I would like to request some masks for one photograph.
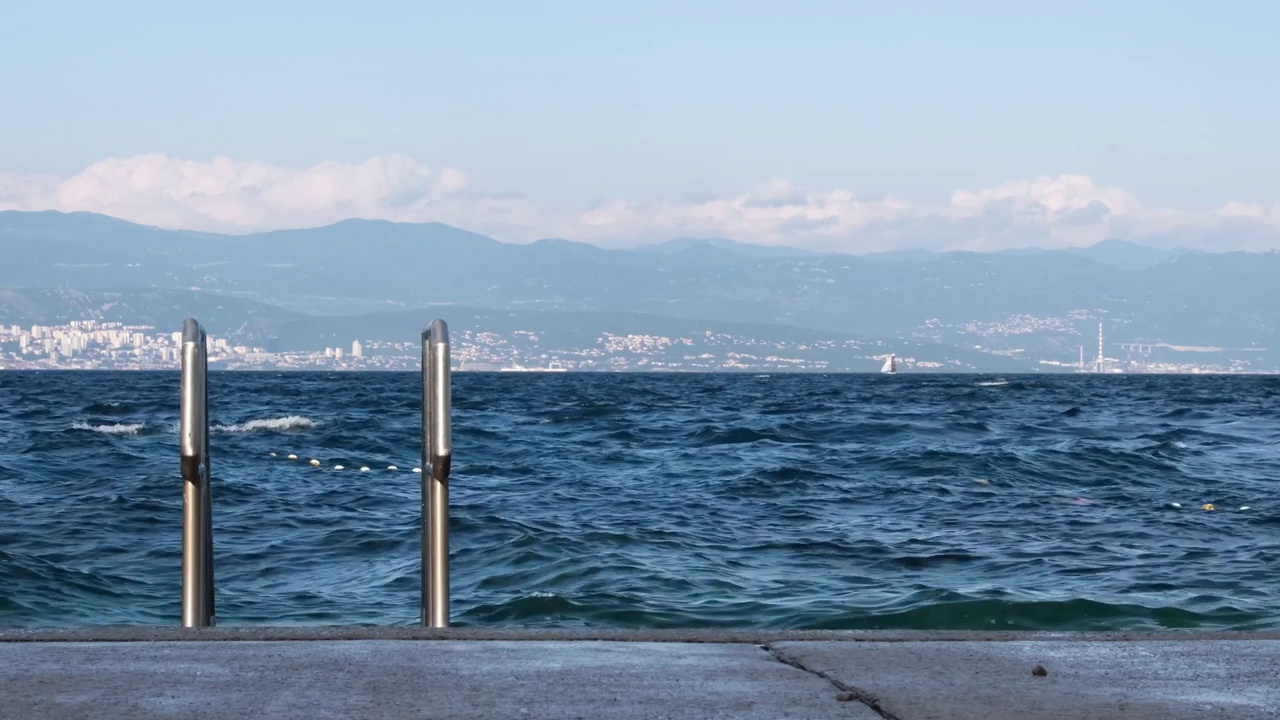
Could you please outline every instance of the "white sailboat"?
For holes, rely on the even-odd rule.
[[[881,373],[890,374],[896,374],[897,370],[896,362],[896,358],[894,354],[890,354],[881,369]]]

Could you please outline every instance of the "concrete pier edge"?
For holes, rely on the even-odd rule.
[[[227,626],[203,629],[150,625],[100,626],[0,629],[0,643],[43,642],[257,641],[415,640],[420,641],[585,641],[742,644],[765,645],[781,642],[855,642],[878,643],[909,642],[1025,642],[1029,641],[1080,642],[1187,642],[1236,640],[1243,641],[1280,640],[1280,630],[1244,631],[1179,630],[1112,632],[1076,631],[995,631],[687,629],[488,628],[460,627],[433,629],[414,626]]]
[[[1243,720],[1280,717],[1280,631],[1024,632],[710,629],[450,628],[343,626],[235,627],[120,626],[0,630],[0,705],[15,717],[38,719],[103,716],[125,719],[188,717],[227,720],[253,716],[292,718],[522,718],[553,720],[572,718],[729,718],[743,720],[782,718],[1016,720],[1189,720],[1216,716]]]

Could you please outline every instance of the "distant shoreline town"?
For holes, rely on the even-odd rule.
[[[537,333],[517,330],[506,337],[494,332],[455,332],[453,360],[458,371],[541,372],[876,372],[886,354],[862,352],[856,360],[866,361],[841,368],[828,360],[735,351],[731,347],[756,344],[760,341],[724,336],[725,350],[718,353],[698,352],[691,339],[643,335],[602,335],[592,347],[548,352],[537,347]],[[180,363],[181,332],[162,332],[149,325],[79,320],[60,325],[0,326],[0,370],[176,370]],[[238,344],[212,334],[208,338],[210,368],[214,370],[261,371],[412,371],[420,368],[420,346],[415,343],[354,339],[349,346],[302,351],[281,351],[274,337],[263,347]],[[1086,360],[1082,349],[1078,364],[1045,359],[1025,372],[1067,373],[1226,374],[1278,374],[1234,366],[1144,362],[1141,345],[1119,344],[1140,354],[1138,360],[1106,357],[1100,344],[1098,357]],[[905,372],[1003,372],[898,356],[895,367]],[[840,350],[799,345],[798,349]],[[685,347],[684,355],[671,349]]]
[[[0,212],[0,368],[164,369],[177,366],[173,333],[192,315],[214,335],[213,367],[237,370],[406,370],[418,367],[423,323],[440,316],[449,322],[456,368],[467,371],[880,372],[890,355],[898,372],[1249,374],[1280,373],[1280,252],[1194,252],[1108,239],[1087,247],[988,252],[914,250],[890,253],[819,253],[712,238],[679,238],[633,248],[606,248],[559,239],[515,244],[440,223],[401,223],[353,219],[285,233],[211,235],[139,226],[101,214]],[[449,272],[424,274],[432,266]]]

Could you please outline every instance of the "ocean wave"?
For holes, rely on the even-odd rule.
[[[522,374],[457,374],[450,507],[453,618],[459,626],[693,627],[1075,630],[1280,628],[1280,593],[1261,569],[1280,559],[1280,502],[1274,499],[1280,424],[1255,380],[1154,379],[1114,382],[1084,376],[1035,379],[1012,375],[912,377],[910,394],[878,377],[773,374],[768,386],[745,376],[572,374],[532,384]],[[219,623],[233,625],[410,623],[420,600],[421,518],[421,386],[418,373],[288,374],[219,373],[211,398],[216,432],[211,439]],[[178,615],[182,504],[173,373],[0,374],[0,627],[173,623]],[[1208,407],[1199,398],[1212,393],[1231,401]]]
[[[212,427],[213,432],[240,433],[262,431],[283,431],[303,429],[308,429],[316,426],[315,421],[303,416],[292,415],[283,417],[256,419],[241,423],[230,425],[216,425]]]
[[[72,425],[72,429],[79,430],[86,430],[111,435],[136,435],[142,433],[148,426],[144,423],[125,423],[93,425],[83,422],[77,422]]]
[[[132,404],[116,401],[99,401],[91,403],[84,408],[83,413],[90,415],[119,415],[128,414],[135,410]]]

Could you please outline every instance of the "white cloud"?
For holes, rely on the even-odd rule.
[[[413,159],[398,155],[378,156],[357,164],[326,162],[302,169],[220,158],[205,162],[151,154],[103,160],[63,180],[0,175],[0,209],[90,211],[161,227],[233,232],[322,225],[353,217],[411,221],[442,221],[485,230],[528,226],[536,220],[522,201],[471,195],[467,175],[448,167],[435,172]]]
[[[1027,246],[1062,247],[1089,245],[1107,238],[1121,238],[1165,246],[1180,245],[1221,249],[1260,249],[1280,246],[1280,202],[1270,207],[1232,203],[1212,212],[1196,212],[1144,207],[1134,195],[1120,188],[1100,186],[1084,175],[1065,175],[1010,182],[992,188],[956,191],[945,205],[913,204],[891,196],[867,200],[844,190],[812,191],[778,179],[739,196],[689,202],[656,201],[644,202],[613,201],[581,214],[571,228],[580,236],[602,240],[611,238],[658,239],[678,234],[719,235],[753,242],[852,252],[912,248],[990,250]]]
[[[56,197],[56,189],[59,183],[59,178],[49,176],[19,175],[15,173],[0,172],[0,209],[33,210],[53,209]]]
[[[551,235],[612,245],[662,240],[681,235],[721,236],[751,242],[853,252],[914,247],[985,250],[1027,246],[1058,247],[1090,244],[1112,236],[1161,245],[1255,249],[1280,246],[1280,204],[1230,203],[1216,210],[1195,212],[1147,206],[1122,188],[1103,186],[1082,175],[1047,176],[973,190],[959,189],[943,204],[912,203],[894,197],[864,198],[842,189],[812,190],[779,178],[734,196],[694,200],[612,200],[578,213],[552,213],[521,199],[476,193],[466,175],[452,167],[434,170],[405,155],[382,155],[360,163],[324,162],[309,168],[290,168],[267,163],[219,158],[206,162],[150,154],[102,160],[70,178],[39,177],[0,173],[0,209],[93,211],[156,226],[234,232],[322,225],[357,216],[408,222],[437,221],[494,234],[505,240],[528,240]]]

